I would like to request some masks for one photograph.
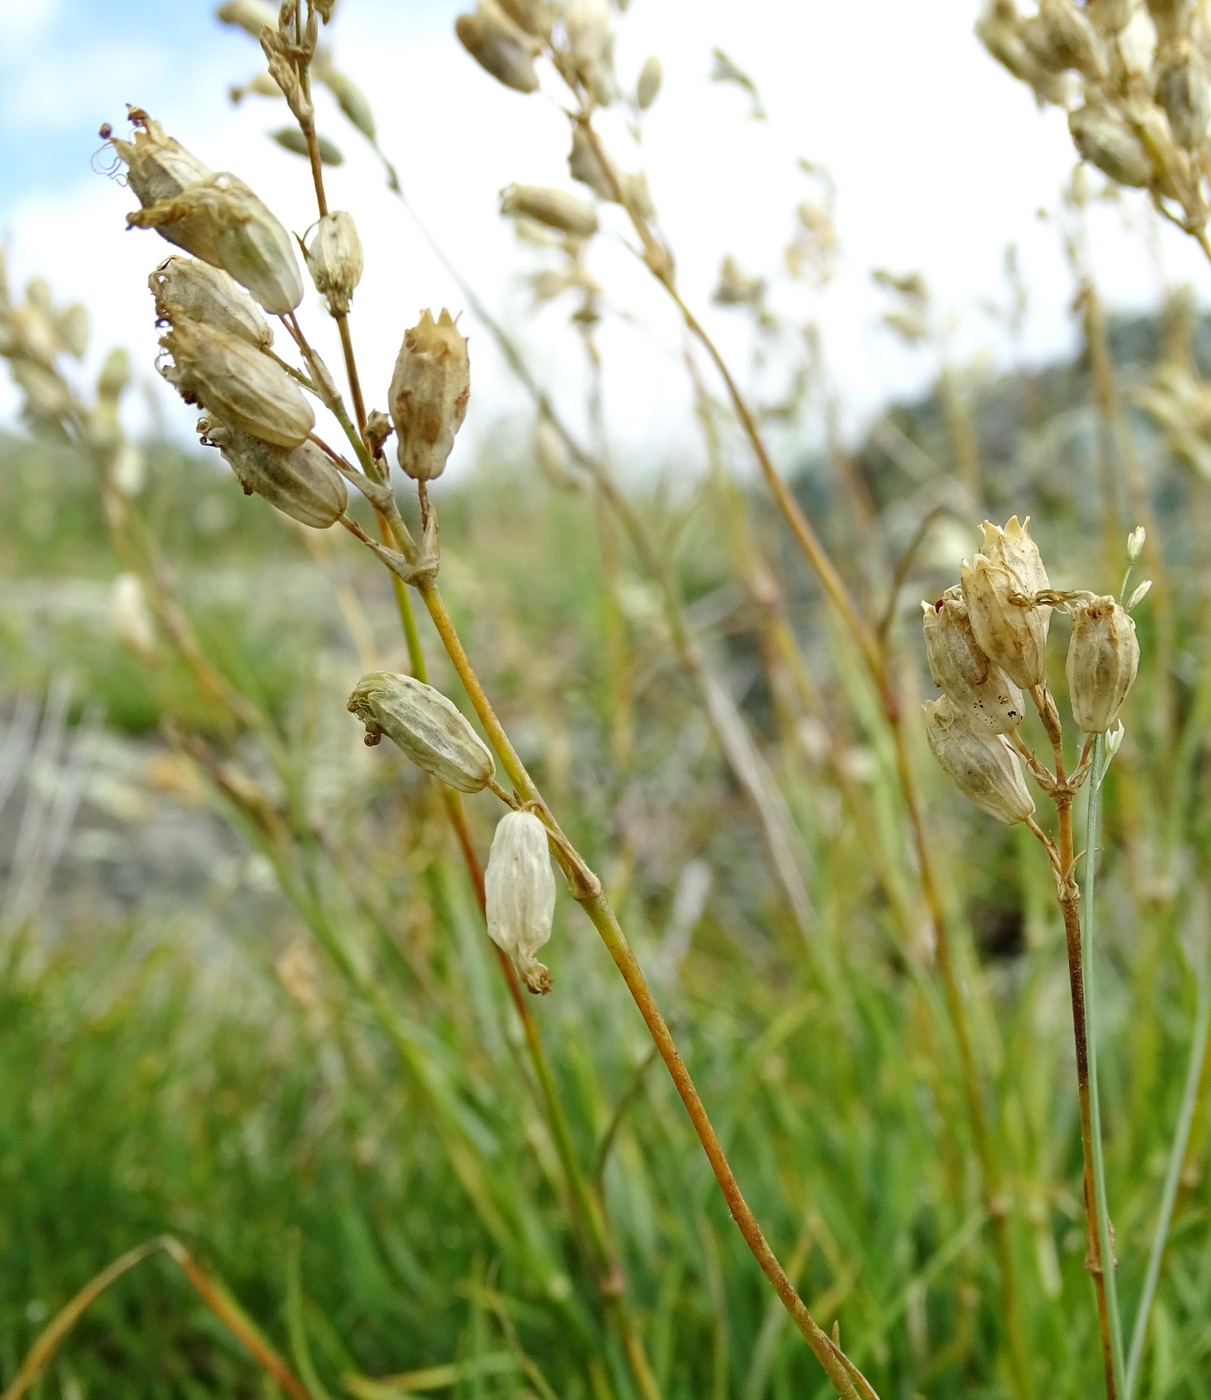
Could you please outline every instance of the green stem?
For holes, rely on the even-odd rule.
[[[1204,1071],[1211,1025],[1211,980],[1204,955],[1202,963],[1196,970],[1198,993],[1195,1027],[1190,1050],[1182,1099],[1167,1166],[1160,1207],[1142,1290],[1134,1322],[1125,1375],[1125,1398],[1131,1400],[1139,1375],[1150,1316],[1180,1180],[1181,1173],[1198,1099],[1198,1089]]]
[[[1094,1198],[1100,1255],[1102,1262],[1115,1388],[1120,1395],[1125,1395],[1123,1342],[1105,1177],[1104,1145],[1102,1136],[1097,1055],[1097,1004],[1093,963],[1093,943],[1096,930],[1095,887],[1105,744],[1105,735],[1098,735],[1095,739],[1086,818],[1086,858],[1085,887],[1081,903],[1081,963],[1085,994],[1085,1041],[1088,1070]]]

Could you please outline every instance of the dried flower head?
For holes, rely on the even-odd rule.
[[[396,431],[398,460],[402,470],[415,480],[429,480],[441,475],[466,412],[470,389],[467,342],[444,307],[437,322],[426,309],[417,325],[406,332],[396,363],[389,391],[389,410]]]
[[[470,54],[483,68],[504,85],[523,93],[531,93],[539,87],[539,80],[533,60],[541,50],[541,42],[519,26],[496,0],[479,0],[473,13],[458,16],[455,23],[457,37]]]
[[[1005,738],[978,724],[943,695],[939,700],[924,704],[927,741],[936,759],[964,794],[982,811],[1007,824],[1026,820],[1035,810],[1034,802],[1026,788],[1019,761]]]
[[[363,268],[362,247],[352,216],[344,211],[334,211],[322,216],[306,249],[306,263],[317,290],[322,296],[331,315],[338,316],[348,314],[353,292],[361,279]]]
[[[547,832],[541,820],[528,811],[512,811],[501,819],[494,835],[485,876],[487,926],[490,937],[507,954],[529,991],[543,995],[552,988],[549,970],[535,959],[536,952],[550,939],[556,892],[549,854]]]
[[[183,320],[168,330],[159,343],[172,355],[172,363],[160,367],[161,374],[178,390],[185,402],[200,404],[219,420],[264,441],[289,448],[302,444],[314,426],[314,414],[308,401],[283,368],[244,341],[227,336],[196,322]]]
[[[1143,144],[1118,113],[1108,106],[1100,103],[1089,103],[1069,113],[1068,122],[1073,141],[1082,157],[1116,182],[1129,187],[1146,187],[1152,179],[1153,168]]]
[[[128,227],[155,228],[164,238],[216,267],[222,268],[247,289],[266,311],[280,315],[294,309],[302,298],[302,284],[290,239],[282,225],[246,184],[232,174],[212,172],[164,134],[162,128],[141,109],[131,108],[128,115],[136,128],[133,144],[112,137],[113,146],[128,166],[128,179],[144,207],[127,216]]]
[[[1035,594],[1049,586],[1039,552],[1028,533],[1029,517],[1021,523],[1015,515],[1003,529],[985,520],[983,527],[983,546],[970,565],[964,560],[961,566],[961,587],[972,631],[981,650],[1024,690],[1044,682],[1045,654],[1050,608],[1033,601]]]
[[[1066,664],[1071,706],[1078,727],[1087,733],[1104,733],[1113,725],[1137,673],[1140,655],[1135,624],[1124,608],[1112,597],[1102,595],[1071,607],[1072,629]]]
[[[217,446],[247,494],[257,493],[284,514],[311,528],[324,529],[331,527],[347,508],[348,496],[345,480],[318,446],[308,440],[293,449],[276,446],[208,416],[199,420],[198,429],[204,444]]]
[[[518,215],[530,218],[544,225],[581,238],[589,237],[598,230],[598,217],[594,208],[574,195],[558,189],[512,184],[502,192],[500,209],[503,215]]]
[[[496,771],[492,754],[454,704],[439,691],[411,677],[392,673],[369,673],[360,680],[349,698],[347,709],[366,724],[366,745],[374,746],[385,733],[413,763],[452,788],[469,793],[483,789]]]
[[[1009,733],[1020,724],[1024,715],[1023,695],[1001,668],[994,664],[977,643],[960,587],[952,587],[935,603],[922,602],[923,624],[928,666],[934,683],[959,707],[996,734]]]
[[[273,341],[272,331],[255,302],[227,273],[199,259],[173,255],[159,265],[147,280],[155,300],[157,318],[170,323],[189,320],[203,324],[212,330],[259,348],[269,347]]]

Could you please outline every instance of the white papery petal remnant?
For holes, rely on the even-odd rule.
[[[494,836],[485,877],[487,926],[490,937],[509,957],[522,981],[531,992],[544,995],[552,987],[549,970],[534,957],[551,936],[556,890],[549,854],[547,830],[540,819],[525,810],[508,813],[499,823]]]

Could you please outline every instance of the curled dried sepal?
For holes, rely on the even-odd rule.
[[[315,423],[311,406],[290,376],[276,362],[243,341],[218,333],[199,323],[183,320],[163,336],[160,343],[172,356],[172,364],[160,366],[160,373],[176,388],[186,402],[200,404],[217,419],[266,442],[291,449],[304,442]]]
[[[407,330],[397,359],[389,391],[389,411],[396,431],[398,461],[405,474],[416,480],[430,480],[441,475],[466,413],[470,387],[467,342],[444,307],[436,322],[427,308],[416,326]]]
[[[512,811],[501,819],[494,835],[485,876],[487,929],[494,942],[507,954],[529,991],[542,994],[551,990],[550,971],[534,957],[551,936],[556,890],[549,854],[547,831],[541,820],[528,811]]]
[[[470,54],[483,68],[504,85],[523,93],[531,93],[539,87],[539,80],[533,60],[541,50],[541,42],[521,29],[495,0],[479,0],[473,13],[458,16],[455,23],[457,37]]]
[[[1140,653],[1134,622],[1114,598],[1104,595],[1072,607],[1072,634],[1067,654],[1066,669],[1072,711],[1078,727],[1087,733],[1103,733],[1113,725],[1137,673]]]
[[[455,705],[439,691],[411,677],[392,673],[369,673],[360,680],[350,696],[347,708],[366,724],[366,745],[375,745],[384,733],[419,767],[458,791],[470,793],[482,790],[495,773],[495,763],[491,753]]]
[[[983,546],[970,565],[964,560],[961,566],[961,587],[974,637],[981,650],[1018,686],[1026,690],[1044,681],[1045,655],[1050,608],[1033,602],[1034,595],[1049,586],[1038,549],[1028,533],[1029,517],[1021,523],[1015,515],[1003,529],[985,520],[983,527]]]
[[[936,759],[964,794],[985,813],[1009,825],[1028,819],[1036,808],[1026,788],[1020,764],[1007,740],[974,722],[945,696],[924,705],[927,740]]]
[[[162,262],[149,277],[148,284],[155,299],[157,317],[171,323],[188,320],[200,323],[215,331],[258,348],[269,347],[273,341],[273,334],[256,303],[227,273],[197,258],[187,258],[174,255]]]
[[[309,441],[291,449],[275,446],[216,419],[203,417],[197,425],[204,444],[217,446],[247,494],[259,494],[282,513],[311,528],[324,529],[331,527],[347,508],[348,496],[345,480],[317,445]]]
[[[935,603],[922,602],[923,624],[928,666],[934,683],[957,705],[996,734],[1009,733],[1021,723],[1024,713],[1022,693],[999,666],[995,665],[977,643],[960,587],[952,587]]]
[[[547,226],[582,238],[590,236],[598,230],[598,216],[592,206],[572,194],[555,188],[528,186],[512,184],[502,192],[500,210],[503,215],[522,215]]]
[[[353,293],[361,278],[363,269],[362,247],[352,216],[344,211],[333,211],[320,219],[312,238],[306,249],[306,263],[317,290],[322,296],[331,315],[336,316],[347,314]]]
[[[128,142],[116,136],[110,138],[115,151],[127,166],[127,181],[144,207],[179,196],[185,189],[214,178],[215,172],[166,134],[160,124],[139,108],[130,106],[127,115],[134,128],[133,140]]]

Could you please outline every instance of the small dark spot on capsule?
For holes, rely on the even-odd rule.
[[[944,607],[944,599],[937,599],[934,605],[936,613],[940,613]]]

